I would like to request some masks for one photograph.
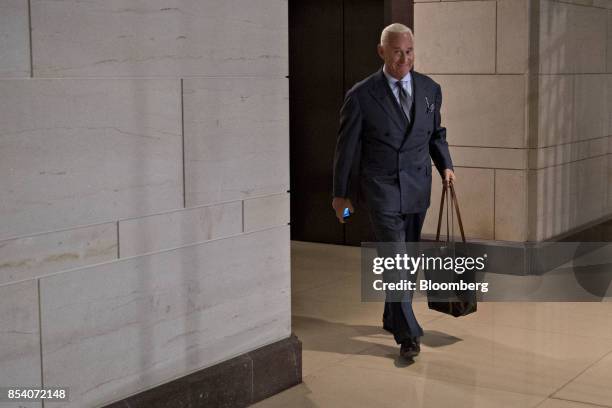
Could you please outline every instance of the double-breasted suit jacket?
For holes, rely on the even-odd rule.
[[[445,169],[453,169],[446,137],[446,129],[441,126],[440,112],[442,97],[440,85],[425,75],[411,70],[412,93],[411,122],[407,119],[394,95],[382,70],[382,69],[356,84],[347,93],[340,114],[340,125],[334,160],[333,196],[338,197],[350,197],[357,201],[364,197],[371,211],[390,213],[418,213],[426,211],[430,204],[432,170],[430,156],[441,176]]]

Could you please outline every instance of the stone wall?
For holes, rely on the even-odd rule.
[[[530,176],[536,195],[531,206],[534,222],[532,236],[538,240],[557,235],[612,214],[612,119],[612,38],[612,1],[540,1],[539,40],[538,127],[532,141],[533,147],[530,151]]]
[[[457,189],[467,235],[476,239],[520,241],[549,239],[608,216],[612,213],[611,163],[612,124],[612,68],[609,50],[612,46],[612,1],[577,1],[573,3],[543,0],[422,1],[415,2],[416,69],[431,76],[442,85],[443,95],[442,119],[446,127],[458,178]],[[432,203],[424,229],[425,234],[435,233],[441,183],[434,179]]]
[[[26,386],[54,385],[70,387],[70,403],[44,406],[86,407],[108,403],[290,336],[289,196],[287,0],[256,0],[247,2],[220,0],[87,1],[3,0],[0,6],[0,270],[0,384]]]

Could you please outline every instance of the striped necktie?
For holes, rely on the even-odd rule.
[[[400,105],[409,123],[411,122],[410,113],[412,103],[412,99],[410,95],[406,91],[403,85],[406,81],[397,81],[396,84],[398,88]]]

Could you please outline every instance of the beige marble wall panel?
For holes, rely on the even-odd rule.
[[[137,77],[163,76],[178,77],[209,75],[264,75],[285,76],[288,72],[288,51],[287,0],[251,0],[247,2],[240,0],[153,0],[137,2],[111,2],[104,0],[81,1],[77,0],[57,1],[31,0],[34,75],[41,77]]]
[[[496,72],[501,73],[525,73],[528,68],[529,28],[529,0],[497,0],[497,47],[496,51],[497,61]]]
[[[576,222],[573,227],[575,228],[600,218],[607,215],[606,200],[609,185],[609,181],[606,177],[607,171],[607,156],[601,156],[576,162],[576,171],[579,175],[579,180],[577,191],[577,211]]]
[[[523,170],[495,170],[495,239],[509,241],[522,242],[527,240],[527,226],[528,222],[527,213],[527,202],[528,182],[527,171]]]
[[[521,75],[435,75],[431,77],[442,86],[443,101],[441,114],[443,126],[447,126],[447,139],[451,145],[492,147],[500,148],[504,147],[521,148],[526,147],[525,128],[525,77]]]
[[[261,197],[250,199],[244,201],[244,231],[248,232],[269,227],[287,225],[290,221],[290,197],[288,193]]]
[[[536,239],[541,240],[547,239],[566,232],[602,217],[606,214],[607,175],[607,156],[601,156],[543,169],[537,171],[537,212]]]
[[[117,258],[117,223],[106,223],[92,226],[31,236],[10,240],[0,241],[0,285],[30,279],[65,270],[112,260]]]
[[[542,167],[542,158],[548,166],[552,160],[556,165],[564,161],[577,159],[586,157],[597,149],[597,142],[592,140],[587,143],[569,143],[575,141],[599,138],[607,135],[607,130],[610,114],[608,107],[607,89],[606,84],[608,75],[541,75],[539,83],[540,88],[539,107],[539,145],[544,148],[538,154],[538,167]],[[568,144],[563,146],[552,147],[560,144]]]
[[[0,78],[15,77],[30,77],[30,55],[29,32],[28,9],[28,0],[2,0],[0,3]]]
[[[569,168],[568,165],[545,168],[537,171],[535,176],[536,182],[536,198],[537,203],[536,212],[536,240],[541,241],[562,233],[572,228],[572,221],[570,218],[571,209],[575,206],[575,201],[570,203],[570,190],[575,187],[575,180],[570,180]]]
[[[610,110],[607,105],[607,75],[575,75],[574,82],[574,94],[575,100],[574,105],[575,111],[574,128],[574,140],[581,140],[607,136],[608,134],[608,125]]]
[[[593,6],[594,0],[554,0],[552,1],[557,1],[559,2],[573,4],[585,6]]]
[[[0,172],[3,176],[0,181],[3,198],[0,202],[0,239],[99,223],[174,209],[183,206],[181,114],[180,105],[180,84],[178,80],[44,79],[0,81]]]
[[[606,72],[606,23],[607,15],[601,9],[547,0],[541,0],[540,5],[540,73],[597,73]]]
[[[487,239],[494,239],[494,169],[481,169],[456,167],[455,172],[458,179],[456,186],[456,191],[466,235],[470,238]],[[427,213],[422,234],[435,235],[436,231],[442,186],[440,178],[435,176],[435,168],[432,183],[431,204]],[[459,228],[455,218],[455,236],[460,237]],[[442,231],[446,230],[445,223]]]
[[[574,75],[540,75],[539,80],[538,134],[538,146],[542,147],[551,146],[561,143],[566,143],[573,140],[573,130],[576,128],[575,123],[575,110]]]
[[[606,64],[607,68],[606,72],[611,73],[612,71],[612,10],[608,10],[607,15],[607,48],[606,53],[607,59]],[[612,9],[612,1],[606,8]]]
[[[186,206],[203,205],[223,201],[235,200],[287,191],[289,186],[289,129],[288,106],[288,81],[284,78],[201,78],[184,80],[185,175],[186,181]]]
[[[599,7],[603,8],[612,9],[612,0],[593,0],[593,4],[595,7]]]
[[[607,75],[607,76],[606,98],[608,110],[607,133],[608,136],[612,136],[612,75]]]
[[[470,1],[459,2],[419,3],[414,5],[415,50],[415,67],[417,71],[428,73],[494,73],[496,62],[496,2]]]
[[[37,281],[32,280],[0,287],[0,348],[0,383],[4,387],[41,387],[40,374],[41,370],[38,295]],[[0,402],[0,408],[38,408],[42,406],[40,402],[32,403],[18,403]]]
[[[47,403],[47,407],[74,407],[97,406],[135,393],[289,336],[291,332],[290,311],[290,281],[289,226],[258,232],[109,263],[59,274],[40,279],[41,294],[43,377],[46,384],[70,384],[72,400],[67,404]]]
[[[238,201],[215,205],[174,211],[166,213],[119,221],[120,256],[123,258],[182,246],[193,243],[235,235],[242,232],[242,202]]]
[[[611,151],[608,146],[609,143],[608,138],[604,137],[580,142],[568,143],[542,148],[534,149],[530,149],[532,168],[540,168],[559,165],[573,161],[585,159],[606,154]]]
[[[557,1],[561,1],[561,2],[577,4],[582,5],[595,7],[602,8],[612,9],[612,0],[554,0]]]
[[[450,148],[454,166],[467,167],[500,168],[511,169],[527,169],[528,149],[506,148],[494,148],[474,147],[452,146]]]

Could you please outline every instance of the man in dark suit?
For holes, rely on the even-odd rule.
[[[358,194],[366,200],[369,215],[377,242],[419,242],[426,211],[430,204],[431,182],[431,157],[444,183],[452,183],[455,179],[452,162],[446,140],[446,129],[441,126],[440,110],[442,101],[441,86],[427,76],[414,71],[414,40],[412,31],[402,24],[392,24],[383,30],[377,52],[384,62],[382,69],[354,85],[347,93],[340,114],[340,126],[334,161],[333,197],[332,206],[340,222],[344,223],[343,214],[345,208],[354,211],[350,198]],[[400,301],[393,301],[387,296],[383,317],[383,327],[394,335],[396,342],[401,345],[400,356],[411,357],[418,355],[423,331],[412,310],[412,291]],[[358,178],[354,173],[358,170]]]

